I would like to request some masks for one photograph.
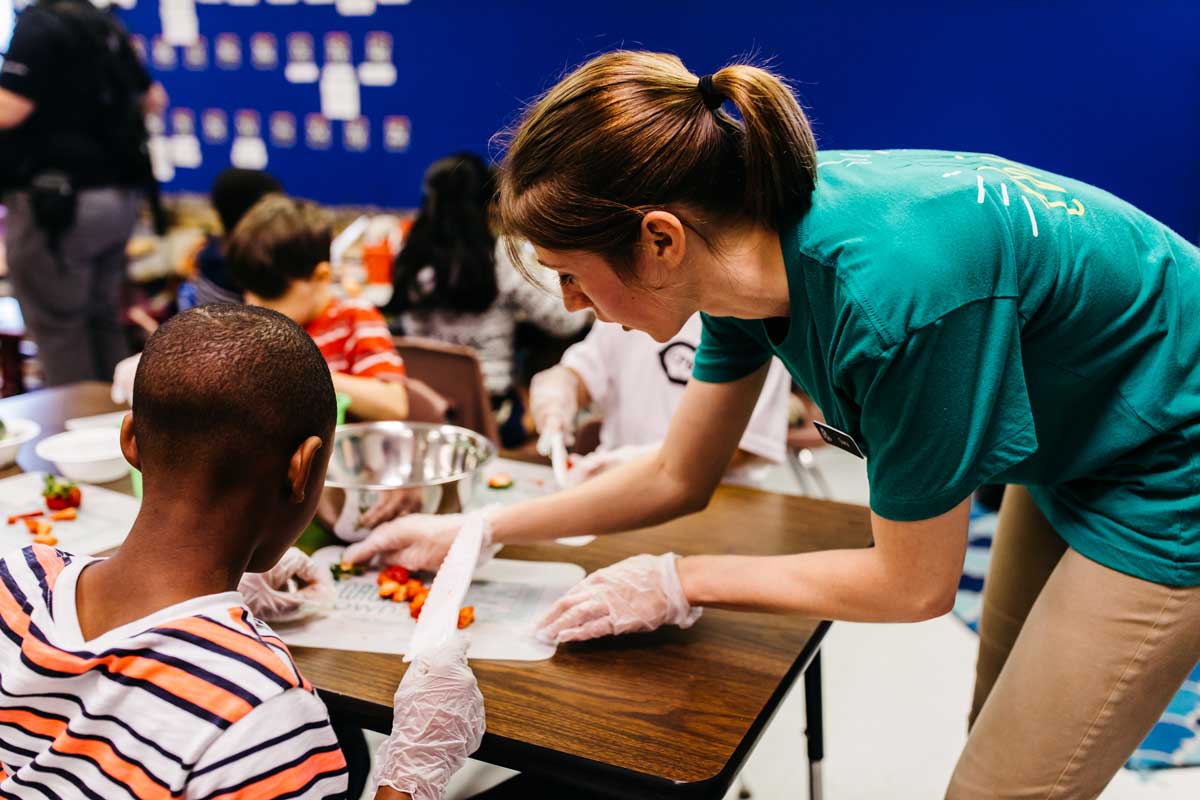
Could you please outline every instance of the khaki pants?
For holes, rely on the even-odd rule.
[[[1165,586],[1128,576],[1091,561],[1065,546],[1022,487],[1009,486],[1001,508],[989,575],[984,590],[976,684],[968,740],[945,796],[951,800],[1017,798],[1067,800],[1097,797],[1153,725],[1200,657],[1200,587],[1182,588]]]

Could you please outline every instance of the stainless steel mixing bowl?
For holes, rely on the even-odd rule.
[[[496,456],[496,448],[489,440],[475,432],[458,426],[397,421],[344,424],[337,428],[326,482],[327,486],[344,489],[370,491],[403,488],[419,488],[424,490],[423,511],[456,512],[467,506],[482,480],[482,467]]]

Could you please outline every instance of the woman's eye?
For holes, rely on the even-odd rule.
[[[569,285],[573,285],[575,281],[575,277],[572,275],[564,273],[559,273],[560,286],[564,287]]]

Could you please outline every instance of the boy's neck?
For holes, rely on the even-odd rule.
[[[236,590],[251,555],[251,543],[256,541],[259,523],[252,497],[248,501],[237,498],[191,497],[175,495],[166,502],[144,502],[132,529],[117,554],[82,571],[76,590],[77,615],[83,639],[90,640],[116,628],[190,599]]]

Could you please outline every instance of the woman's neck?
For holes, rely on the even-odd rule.
[[[715,316],[727,316],[745,319],[761,319],[789,316],[790,300],[787,272],[778,232],[760,228],[752,228],[726,236],[718,251],[705,249],[701,257],[709,261],[698,265],[700,310]]]

